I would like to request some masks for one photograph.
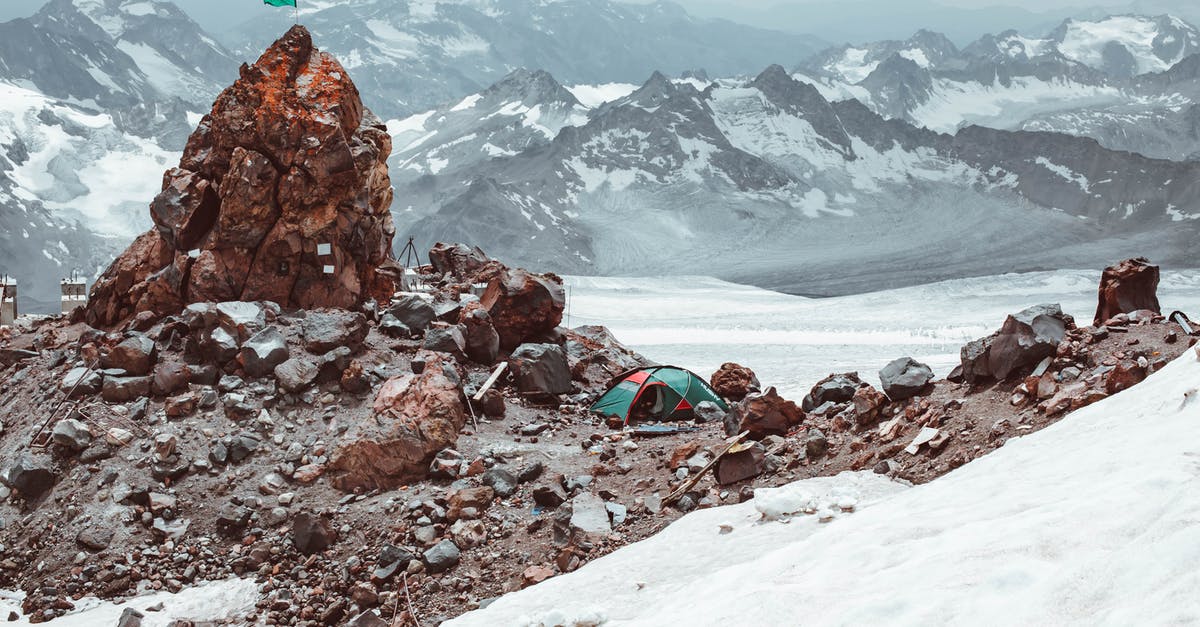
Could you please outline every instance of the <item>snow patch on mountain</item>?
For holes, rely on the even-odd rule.
[[[1121,102],[1128,97],[1117,87],[1083,84],[1064,79],[1042,80],[1035,77],[1015,77],[1006,85],[1000,83],[984,84],[973,81],[959,81],[947,78],[934,79],[934,88],[927,102],[914,108],[909,114],[912,122],[935,131],[950,133],[967,124],[978,124],[995,128],[1008,129],[1019,127],[1023,122],[1033,116],[1090,106],[1101,106]]]
[[[567,88],[579,101],[582,105],[590,109],[606,103],[618,100],[627,96],[638,88],[638,85],[626,83],[606,83],[597,85],[580,85],[568,86]]]
[[[178,159],[178,153],[162,149],[154,141],[120,132],[108,114],[90,114],[31,90],[0,82],[0,144],[9,145],[19,139],[25,154],[13,162],[10,176],[17,186],[14,193],[27,200],[39,200],[62,218],[81,220],[88,228],[101,235],[131,238],[149,227],[145,207],[159,190],[159,179],[146,173],[159,173]]]
[[[1064,30],[1057,43],[1057,50],[1070,59],[1096,69],[1104,69],[1106,49],[1115,44],[1124,47],[1132,56],[1136,64],[1136,74],[1164,71],[1184,58],[1190,52],[1200,49],[1200,37],[1195,28],[1176,18],[1161,20],[1131,15],[1120,15],[1093,21],[1069,20],[1064,26]],[[1160,42],[1165,46],[1177,45],[1178,51],[1173,54],[1157,50],[1155,45]],[[1178,35],[1164,32],[1164,21],[1179,31]]]

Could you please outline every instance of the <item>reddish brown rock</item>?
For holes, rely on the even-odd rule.
[[[492,324],[499,335],[501,347],[509,351],[525,342],[552,331],[558,326],[562,319],[565,297],[561,279],[554,274],[538,275],[519,269],[506,269],[490,282],[480,301],[491,317]]]
[[[1139,310],[1150,310],[1157,314],[1162,312],[1156,293],[1160,274],[1158,266],[1150,263],[1148,259],[1141,257],[1125,260],[1104,270],[1100,281],[1098,306],[1093,323],[1098,326],[1117,315],[1123,313],[1129,313]]]
[[[466,345],[465,350],[467,356],[474,362],[490,366],[496,362],[499,356],[500,346],[500,337],[492,323],[490,315],[482,305],[476,302],[471,302],[462,308],[459,319],[459,323],[462,327]]]
[[[451,243],[437,242],[429,252],[429,260],[435,271],[439,274],[449,274],[455,279],[461,281],[472,281],[477,273],[491,260],[479,247],[472,247],[459,243]]]
[[[751,369],[732,362],[723,364],[710,378],[710,386],[722,397],[733,402],[741,401],[747,394],[760,390],[760,384],[755,374]]]
[[[864,384],[855,390],[852,400],[856,425],[860,427],[869,427],[880,420],[881,411],[888,402],[888,396],[871,386]]]
[[[377,419],[356,423],[343,435],[331,454],[327,470],[335,487],[348,491],[358,488],[371,489],[389,489],[410,481],[424,478],[436,452],[453,445],[466,421],[466,413],[458,387],[445,375],[441,358],[432,353],[426,353],[426,366],[421,374],[407,374],[389,379],[380,389],[373,404]]]
[[[1104,387],[1107,394],[1111,395],[1129,388],[1145,379],[1147,375],[1146,369],[1136,364],[1128,365],[1121,363],[1115,366],[1107,375],[1105,379]]]
[[[392,145],[383,123],[363,107],[357,89],[342,66],[331,56],[316,49],[307,30],[298,25],[270,47],[255,64],[241,67],[241,77],[221,94],[188,141],[180,165],[165,172],[162,189],[149,208],[156,228],[138,238],[104,273],[93,287],[85,319],[93,326],[111,327],[144,310],[160,315],[178,312],[186,303],[210,301],[273,301],[285,307],[308,308],[328,307],[349,308],[369,298],[386,299],[393,287],[376,269],[389,255],[394,231],[389,210],[392,192],[386,164]]]
[[[750,431],[749,438],[760,439],[768,435],[785,435],[790,428],[800,424],[804,418],[804,413],[795,403],[779,396],[774,387],[768,387],[766,390],[748,395],[730,411],[726,418],[725,426],[727,434],[734,435],[743,431]]]

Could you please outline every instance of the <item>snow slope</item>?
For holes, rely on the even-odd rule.
[[[1006,315],[1038,303],[1055,302],[1083,323],[1092,320],[1100,271],[1067,270],[953,280],[907,288],[832,298],[805,298],[704,277],[619,278],[602,277],[566,277],[569,294],[568,325],[602,324],[609,327],[618,339],[655,361],[677,365],[707,376],[728,360],[752,367],[764,385],[775,385],[785,397],[800,398],[820,379],[831,372],[857,371],[867,380],[877,383],[876,372],[893,359],[907,355],[930,365],[942,377],[958,363],[961,346],[998,328]],[[1200,312],[1200,271],[1164,271],[1158,293],[1164,309]]]
[[[145,613],[141,625],[145,627],[163,627],[175,620],[198,621],[219,621],[245,615],[253,611],[259,596],[259,586],[251,579],[230,579],[205,583],[185,589],[177,594],[158,592],[139,596],[122,603],[115,603],[86,598],[76,602],[76,611],[43,624],[55,627],[94,627],[100,625],[116,625],[124,609],[129,608]],[[20,612],[21,595],[0,590],[0,614],[7,616],[10,611]],[[5,624],[18,627],[31,624],[25,618]],[[146,609],[161,603],[162,610],[151,612]]]
[[[1081,410],[1043,431],[1021,438],[929,484],[890,492],[881,479],[852,474],[798,482],[788,488],[820,498],[837,490],[859,493],[858,510],[821,525],[814,516],[800,515],[788,521],[760,521],[755,506],[762,500],[692,513],[654,537],[622,549],[576,571],[500,599],[486,608],[445,623],[446,627],[569,625],[905,625],[1146,625],[1193,624],[1200,620],[1200,500],[1193,498],[1200,486],[1200,363],[1191,351],[1135,388]],[[733,527],[729,534],[719,533],[722,523]]]

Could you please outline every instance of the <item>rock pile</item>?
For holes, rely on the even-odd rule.
[[[155,227],[137,239],[104,273],[93,287],[85,317],[92,326],[111,327],[142,312],[169,315],[194,302],[271,301],[285,308],[353,307],[372,297],[384,299],[392,292],[391,282],[375,270],[389,255],[394,231],[389,210],[392,194],[386,163],[392,144],[384,123],[363,107],[357,89],[344,69],[332,56],[316,49],[307,30],[298,25],[270,47],[254,64],[241,67],[241,77],[223,92],[188,141],[180,164],[164,173],[162,190],[150,206]]]

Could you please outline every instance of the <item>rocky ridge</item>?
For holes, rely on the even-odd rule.
[[[554,277],[508,268],[467,246],[438,245],[421,277],[430,288],[358,310],[286,310],[272,303],[196,303],[156,321],[136,319],[108,333],[62,319],[27,323],[0,336],[1,376],[10,392],[0,404],[0,484],[0,586],[26,590],[26,610],[35,621],[59,615],[83,594],[118,599],[144,588],[176,590],[195,582],[235,575],[254,578],[263,586],[259,609],[235,620],[316,626],[381,616],[405,624],[435,624],[507,591],[529,586],[652,533],[687,511],[751,498],[754,488],[852,469],[871,469],[911,483],[927,481],[1089,403],[1132,386],[1195,342],[1175,323],[1147,310],[1116,313],[1100,326],[1081,328],[1050,304],[1015,314],[993,335],[963,348],[963,374],[935,382],[922,365],[904,357],[883,370],[881,392],[850,373],[830,375],[797,404],[760,385],[750,368],[728,363],[712,375],[733,408],[728,415],[698,407],[698,431],[648,438],[636,429],[612,429],[585,409],[617,373],[649,362],[625,349],[602,328],[562,329],[561,286]],[[728,447],[725,437],[746,431],[752,440],[721,458],[709,476],[680,491]],[[481,385],[500,362],[510,374],[480,394]],[[479,299],[470,288],[483,281],[506,298]],[[1099,291],[1107,307],[1120,307],[1110,278]],[[502,349],[500,328],[519,344]]]

